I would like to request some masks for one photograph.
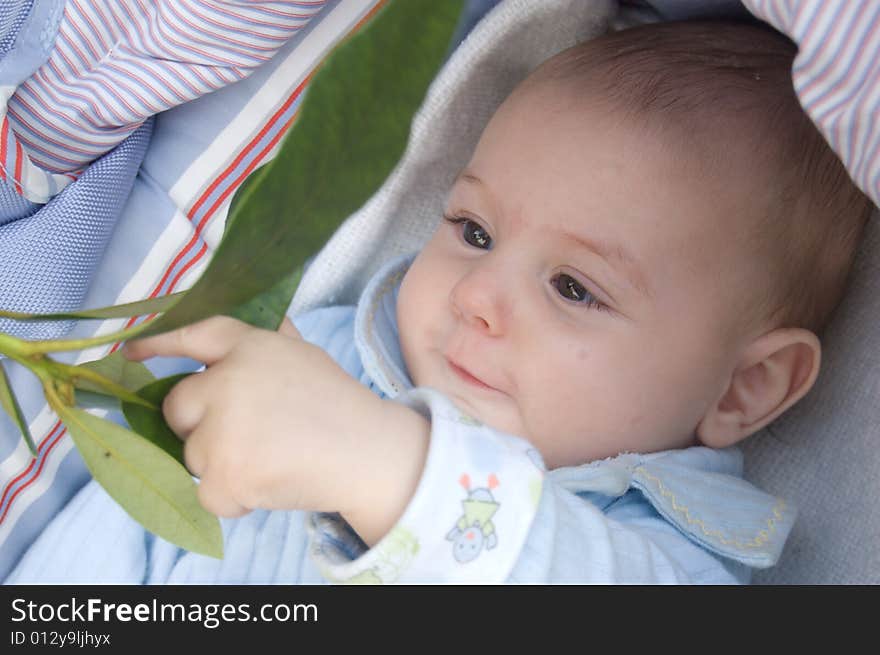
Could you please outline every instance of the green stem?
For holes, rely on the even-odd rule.
[[[27,366],[27,362],[22,360],[27,359],[26,342],[1,332],[0,333],[0,353]]]
[[[67,407],[57,393],[53,379],[37,373],[42,383],[45,397],[50,407],[63,421],[67,413],[66,411]]]
[[[12,311],[0,310],[0,318],[10,319],[15,320],[27,320],[31,319],[31,314],[15,312]]]
[[[0,353],[6,354],[12,357],[13,352],[25,357],[31,357],[52,352],[59,352],[75,350],[82,350],[92,347],[125,340],[137,336],[148,326],[150,322],[145,322],[126,329],[95,337],[78,339],[35,341],[22,340],[0,332]]]
[[[134,392],[115,382],[97,372],[82,366],[73,366],[56,361],[46,356],[46,369],[52,377],[69,382],[75,387],[82,387],[77,383],[81,380],[86,380],[101,388],[104,392],[126,402],[140,405],[153,410],[158,410],[158,406],[139,396]]]

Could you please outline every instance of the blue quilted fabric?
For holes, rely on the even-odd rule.
[[[17,35],[30,11],[34,0],[5,0],[0,6],[0,56],[6,54],[12,47],[16,40]]]
[[[126,200],[149,143],[153,122],[151,118],[121,144],[91,165],[79,179],[35,212],[29,206],[34,207],[7,187],[0,191],[0,212],[8,216],[16,206],[24,211],[25,216],[0,225],[0,308],[16,311],[42,313],[79,309],[91,279]],[[31,339],[59,338],[71,325],[65,322],[45,322],[27,323],[0,319],[0,331]]]

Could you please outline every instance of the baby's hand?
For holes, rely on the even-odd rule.
[[[208,368],[179,382],[164,400],[163,412],[170,427],[185,441],[184,454],[187,469],[200,478],[199,497],[205,508],[221,516],[240,516],[255,508],[339,511],[369,544],[379,539],[396,521],[415,489],[427,452],[428,423],[419,414],[397,403],[381,400],[337,365],[323,350],[303,340],[287,319],[278,333],[253,327],[229,317],[216,317],[164,334],[127,343],[124,351],[127,358],[139,361],[154,356],[185,356],[204,362]]]

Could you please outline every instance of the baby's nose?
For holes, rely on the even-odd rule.
[[[461,320],[470,326],[484,333],[491,335],[498,335],[503,332],[507,314],[506,303],[496,274],[492,271],[479,268],[472,271],[458,282],[452,290],[450,296],[450,304],[455,315]]]

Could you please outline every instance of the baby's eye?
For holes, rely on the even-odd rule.
[[[469,244],[475,247],[488,250],[491,246],[492,240],[486,231],[478,224],[472,220],[466,219],[463,224],[462,231],[464,240]]]
[[[587,305],[589,307],[601,308],[605,305],[593,296],[585,287],[572,277],[566,274],[558,274],[551,279],[551,284],[562,297],[570,301]]]
[[[451,223],[461,226],[462,236],[465,242],[474,247],[487,250],[491,248],[492,243],[492,239],[486,231],[476,222],[470,219],[459,216],[444,216],[445,219]]]

